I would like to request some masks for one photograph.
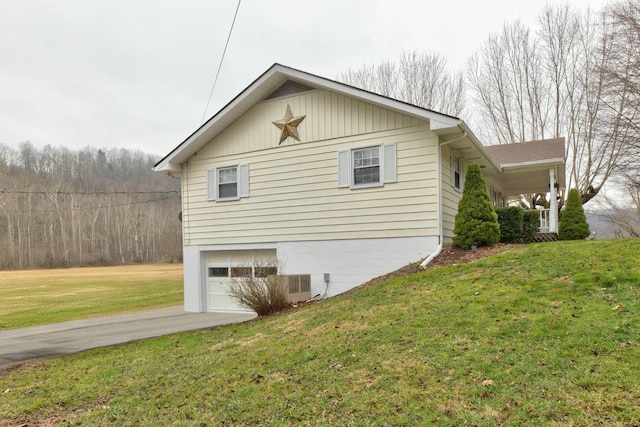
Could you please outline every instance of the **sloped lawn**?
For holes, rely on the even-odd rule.
[[[351,294],[250,323],[169,336],[27,365],[17,370],[0,374],[0,411],[6,424],[68,423],[72,425],[360,425],[597,426],[640,426],[640,240],[611,241],[561,242],[525,246],[469,264],[439,268],[374,284]]]

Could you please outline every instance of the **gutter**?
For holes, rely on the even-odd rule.
[[[438,180],[439,184],[439,211],[440,225],[439,244],[435,251],[431,254],[420,264],[420,268],[426,268],[427,265],[441,253],[444,247],[443,213],[443,197],[442,178],[441,173],[442,169],[441,166]],[[462,129],[462,133],[461,135],[450,140],[438,144],[438,161],[442,163],[442,157],[441,152],[442,146],[452,143],[467,137],[468,135],[466,130]]]

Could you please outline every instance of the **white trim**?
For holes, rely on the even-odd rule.
[[[154,171],[161,172],[176,176],[181,173],[180,165],[187,160],[256,104],[287,80],[293,80],[318,89],[326,89],[352,98],[428,121],[432,130],[456,127],[465,123],[460,119],[449,116],[369,92],[279,64],[275,64],[251,84],[204,124],[194,132],[154,166]]]
[[[226,166],[215,168],[216,174],[215,190],[216,192],[216,201],[221,202],[239,200],[240,198],[239,189],[240,191],[239,174],[239,165],[229,165],[231,166]],[[223,185],[220,182],[220,172],[224,170],[232,170],[235,169],[236,175],[235,187],[236,191],[236,195],[232,197],[220,197],[220,185]]]
[[[249,197],[249,164],[239,164],[237,165],[232,165],[219,167],[207,170],[207,200],[212,201],[221,202],[236,201],[242,198]],[[219,190],[220,183],[219,180],[219,173],[221,170],[234,169],[236,170],[236,196],[232,197],[220,197]]]
[[[360,147],[354,147],[349,150],[343,150],[338,152],[338,188],[360,189],[365,188],[381,187],[388,183],[397,182],[397,165],[396,144],[379,144]],[[378,148],[378,157],[379,161],[378,165],[379,177],[379,181],[370,183],[360,184],[355,184],[355,159],[353,153],[360,150],[374,149]]]
[[[465,170],[466,163],[463,157],[458,153],[452,149],[450,150],[451,156],[451,185],[456,191],[463,192],[464,188]],[[455,183],[455,175],[457,171],[459,178],[459,188]],[[459,170],[455,169],[459,167]]]
[[[278,244],[274,242],[275,243],[257,243],[239,244],[207,245],[203,245],[195,246],[201,251],[217,251],[248,250],[271,249],[277,249]]]
[[[503,169],[512,168],[522,168],[532,166],[550,165],[551,166],[559,164],[565,164],[564,159],[560,158],[555,159],[548,159],[532,161],[527,162],[515,163],[505,164],[501,165]]]

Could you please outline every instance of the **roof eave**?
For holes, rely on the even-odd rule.
[[[504,170],[542,166],[548,165],[549,166],[563,165],[565,162],[564,158],[557,158],[553,159],[546,159],[526,162],[505,164],[501,165]]]
[[[285,81],[289,79],[304,83],[308,85],[332,91],[376,105],[398,111],[422,120],[428,121],[432,130],[455,127],[462,121],[455,117],[439,113],[357,88],[295,69],[278,64],[274,64],[239,94],[162,159],[155,164],[154,171],[160,172],[171,171],[176,173],[182,164],[252,107]]]

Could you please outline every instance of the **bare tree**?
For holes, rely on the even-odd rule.
[[[178,194],[179,182],[152,172],[151,167],[156,159],[143,153],[126,150],[98,150],[87,148],[78,151],[48,146],[38,149],[29,143],[24,143],[16,150],[0,144],[0,243],[6,250],[0,251],[0,268],[25,268],[124,263],[171,261],[181,261],[181,230],[177,215],[180,209]]]
[[[534,34],[523,23],[505,24],[501,33],[490,37],[479,52],[468,63],[467,74],[474,101],[481,113],[473,119],[487,140],[497,143],[509,143],[563,136],[567,139],[567,156],[569,172],[567,187],[579,189],[584,204],[598,193],[628,151],[629,124],[624,121],[622,110],[629,100],[631,93],[628,87],[622,86],[616,91],[606,90],[607,77],[604,70],[614,65],[611,49],[616,42],[611,21],[605,13],[582,12],[567,5],[561,6],[546,6],[540,16],[537,30]]]
[[[261,316],[270,314],[278,311],[284,308],[288,305],[287,294],[282,277],[277,274],[282,274],[283,268],[282,263],[275,259],[263,259],[233,267],[231,273],[231,280],[229,286],[229,294],[243,307],[254,311]]]
[[[463,112],[465,103],[464,84],[464,74],[460,72],[450,72],[447,68],[447,60],[442,56],[435,53],[420,53],[413,51],[403,53],[397,64],[389,61],[385,61],[376,65],[364,65],[357,69],[349,69],[339,75],[338,79],[350,85],[436,111],[455,116],[460,116]]]

